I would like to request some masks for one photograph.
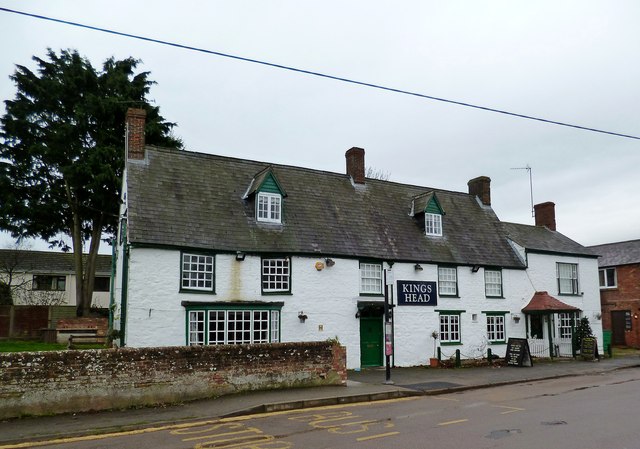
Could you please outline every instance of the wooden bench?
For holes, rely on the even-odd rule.
[[[93,345],[100,344],[104,346],[106,345],[106,336],[101,336],[94,334],[84,334],[82,335],[74,334],[69,336],[68,341],[67,349],[75,349],[87,345]]]

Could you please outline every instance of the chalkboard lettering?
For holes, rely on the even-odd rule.
[[[597,339],[594,337],[583,337],[581,344],[580,353],[583,360],[590,360],[599,359],[598,349],[597,344]]]
[[[509,338],[507,344],[506,357],[505,357],[507,365],[514,366],[532,366],[533,364],[527,339],[517,338]]]

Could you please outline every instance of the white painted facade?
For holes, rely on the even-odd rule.
[[[282,342],[324,340],[337,337],[347,349],[347,364],[350,369],[361,367],[360,340],[360,321],[356,316],[359,301],[384,301],[382,296],[360,296],[359,260],[334,258],[335,265],[318,270],[315,264],[326,259],[291,255],[291,294],[267,295],[261,292],[261,255],[247,255],[244,261],[237,261],[234,254],[215,254],[215,293],[188,293],[180,291],[181,250],[177,249],[163,249],[130,247],[128,260],[129,270],[127,279],[125,345],[138,347],[187,345],[187,313],[182,301],[197,303],[252,301],[282,302],[280,321],[280,338]],[[395,366],[425,365],[435,350],[431,332],[440,330],[439,311],[460,311],[461,344],[442,345],[438,339],[444,359],[450,357],[459,349],[463,358],[482,358],[490,347],[494,354],[505,356],[506,344],[490,344],[487,339],[486,312],[505,312],[506,337],[526,338],[525,316],[521,311],[529,302],[536,291],[546,291],[566,303],[582,309],[582,315],[589,318],[591,326],[601,346],[602,328],[597,315],[600,310],[597,260],[592,258],[530,253],[527,257],[528,269],[502,269],[503,298],[486,298],[483,267],[474,273],[469,266],[457,266],[459,298],[439,297],[437,306],[396,306],[394,310]],[[557,296],[556,262],[577,263],[581,296]],[[397,262],[392,267],[394,280],[438,281],[438,265],[423,263],[423,271],[416,271],[413,263]],[[125,259],[119,256],[115,294],[117,301],[122,298],[122,264]],[[297,317],[301,312],[308,317],[304,323]],[[121,312],[119,303],[115,315],[117,323]],[[391,299],[395,302],[395,282]]]

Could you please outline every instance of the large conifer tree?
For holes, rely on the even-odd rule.
[[[79,315],[87,315],[91,305],[97,255],[101,236],[115,233],[124,163],[125,133],[125,114],[128,107],[144,108],[147,112],[146,143],[181,148],[181,141],[170,134],[174,125],[159,115],[159,107],[150,105],[146,97],[153,82],[148,79],[149,72],[134,73],[139,61],[132,58],[121,60],[107,59],[99,72],[75,50],[62,50],[59,55],[49,48],[46,59],[33,57],[37,67],[36,73],[19,64],[11,77],[17,88],[15,99],[5,101],[6,111],[0,122],[0,229],[8,230],[16,238],[38,237],[65,251],[73,250],[76,274],[76,297]],[[82,255],[84,242],[89,242],[88,257]]]

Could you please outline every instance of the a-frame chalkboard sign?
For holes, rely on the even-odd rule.
[[[533,363],[527,339],[521,338],[509,338],[508,340],[505,359],[508,366],[524,366],[531,367]]]

